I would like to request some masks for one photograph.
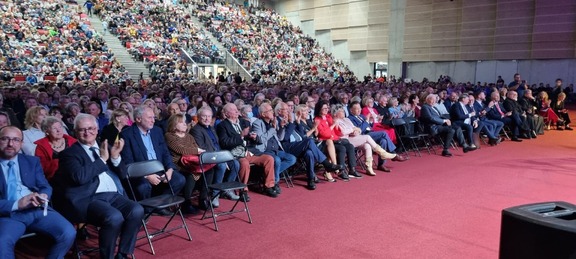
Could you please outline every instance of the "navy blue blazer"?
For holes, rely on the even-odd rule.
[[[489,119],[496,120],[501,120],[502,118],[502,117],[495,106],[488,110],[487,116]],[[498,102],[494,104],[497,105],[498,105],[503,113],[507,113],[507,111],[502,104],[503,103]]]
[[[135,162],[148,161],[148,158],[146,148],[142,140],[140,130],[135,123],[131,126],[126,128],[122,131],[120,136],[125,140],[125,144],[121,153],[122,161],[127,165]],[[172,157],[169,151],[163,135],[162,130],[158,127],[154,126],[149,132],[156,155],[157,159],[164,165],[165,170],[171,168],[176,171],[178,170],[172,161]]]
[[[111,163],[106,164],[100,159],[93,160],[86,152],[79,142],[77,142],[60,153],[59,168],[52,181],[55,187],[54,206],[62,215],[72,222],[86,222],[88,206],[100,183],[99,176],[102,172],[111,171],[116,174],[109,174],[114,181],[120,194],[125,194],[124,190],[119,180],[126,178],[126,174],[123,161],[115,168]]]
[[[52,195],[52,188],[46,179],[38,158],[31,156],[20,154],[18,156],[18,160],[20,175],[23,185],[31,190],[29,191],[47,194],[49,200]],[[3,175],[0,175],[0,216],[8,216],[12,210],[13,201],[7,201],[7,185],[4,177],[5,171],[4,173],[0,166],[0,171]]]
[[[456,102],[451,106],[451,110],[450,113],[452,122],[456,123],[458,125],[463,124],[466,119],[469,118],[473,121],[473,117],[468,114],[465,113],[460,102]]]
[[[366,128],[371,127],[370,123],[367,122],[365,116],[361,114],[359,115],[358,115],[361,119],[358,118],[358,117],[351,114],[348,117],[354,125],[355,126],[361,129],[362,134],[365,134],[369,132]]]

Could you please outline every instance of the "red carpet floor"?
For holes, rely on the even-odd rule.
[[[155,240],[156,256],[152,256],[145,240],[139,240],[136,256],[142,258],[329,258],[496,258],[498,254],[501,210],[512,206],[545,201],[562,201],[576,203],[576,142],[576,132],[552,130],[534,140],[525,140],[521,143],[506,141],[496,147],[484,146],[479,150],[464,155],[461,151],[453,151],[454,157],[450,158],[425,154],[421,157],[413,157],[405,163],[389,162],[392,173],[380,173],[376,176],[335,183],[322,182],[314,192],[303,188],[304,181],[296,181],[296,188],[284,188],[281,196],[275,200],[252,192],[250,205],[254,223],[248,225],[245,213],[219,218],[220,232],[214,232],[210,220],[199,221],[200,216],[192,216],[187,219],[193,238],[191,242],[185,240],[185,232],[181,230]],[[221,206],[231,205],[231,201],[222,201]]]

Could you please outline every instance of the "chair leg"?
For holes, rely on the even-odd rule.
[[[211,213],[211,217],[213,221],[215,231],[219,231],[216,218],[217,216],[214,210],[212,203],[213,199],[215,199],[215,197],[218,197],[221,193],[221,191],[220,190],[217,194],[212,197],[209,195],[210,198],[208,204],[209,202],[209,206]],[[201,219],[203,219],[202,220],[207,218],[206,215],[208,211],[206,209]]]
[[[155,255],[155,251],[152,243],[150,234],[146,225],[146,223],[144,219],[142,219],[142,223],[146,236],[148,243],[150,247],[151,251],[152,254]]]
[[[243,201],[245,208],[246,211],[249,219],[249,223],[252,224],[252,219],[247,203],[245,199],[243,199]],[[241,193],[241,195],[247,195],[247,191],[243,190],[239,193]]]
[[[189,242],[190,241],[192,241],[192,238],[186,223],[184,218],[180,207],[178,209],[178,213],[182,221],[183,226],[187,234]]]

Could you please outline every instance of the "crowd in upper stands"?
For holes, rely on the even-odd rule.
[[[183,6],[154,1],[126,1],[122,2],[110,1],[100,1],[102,8],[96,11],[112,34],[116,35],[137,61],[152,62],[151,70],[152,77],[167,77],[179,79],[192,77],[191,73],[185,65],[180,52],[181,48],[188,51],[194,61],[198,63],[224,63],[217,48],[209,40],[201,29],[190,20],[190,13]]]
[[[217,1],[209,1],[193,0],[192,11],[216,37],[241,63],[256,78],[265,77],[268,82],[293,81],[316,81],[323,77],[332,80],[346,81],[354,77],[353,73],[342,62],[337,60],[322,48],[315,39],[304,34],[300,28],[294,26],[284,17],[272,10],[261,7],[244,6]]]
[[[63,1],[47,1],[25,0],[27,1],[4,2],[0,3],[0,28],[0,76],[3,81],[23,81],[33,84],[47,80],[70,83],[89,81],[111,82],[118,83],[127,80],[128,76],[123,66],[117,62],[113,53],[109,51],[105,43],[92,28],[85,16],[78,11],[77,5],[73,5]]]

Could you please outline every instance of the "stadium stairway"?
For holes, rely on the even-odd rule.
[[[115,36],[111,34],[107,31],[105,35],[102,35],[103,29],[102,22],[97,15],[93,15],[88,17],[90,21],[92,28],[98,32],[98,34],[102,36],[108,47],[114,54],[119,63],[123,65],[129,73],[133,81],[134,80],[138,80],[140,73],[143,72],[144,79],[149,77],[149,71],[143,62],[138,62],[134,60],[132,56],[122,44],[120,40]],[[86,2],[82,0],[77,3],[82,6]]]

